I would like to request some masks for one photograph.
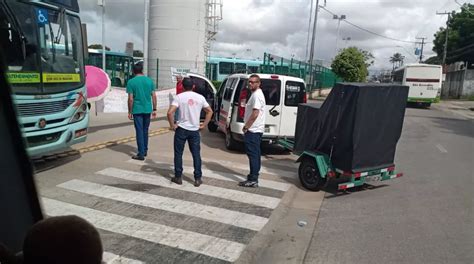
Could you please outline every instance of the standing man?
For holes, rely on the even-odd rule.
[[[249,87],[252,93],[252,94],[246,105],[244,119],[244,126],[243,128],[245,147],[246,152],[249,159],[250,173],[247,177],[247,180],[239,183],[239,186],[246,187],[258,187],[258,179],[261,166],[261,141],[265,126],[265,107],[266,103],[264,95],[260,87],[261,82],[259,76],[253,73],[249,78]]]
[[[150,115],[151,113],[153,118],[156,118],[156,107],[157,101],[154,84],[151,78],[143,75],[143,63],[138,63],[133,66],[133,72],[136,76],[127,82],[128,103],[128,115],[129,119],[134,121],[138,151],[137,155],[132,156],[132,159],[140,160],[144,160],[147,155],[148,147],[148,134],[150,122]]]
[[[192,81],[188,78],[184,78],[182,82],[184,88],[184,92],[176,96],[169,109],[167,115],[170,126],[170,129],[175,131],[174,140],[174,157],[175,177],[170,180],[173,182],[180,185],[182,184],[183,163],[182,157],[186,141],[188,141],[189,147],[193,157],[194,171],[194,175],[195,181],[194,186],[199,187],[202,183],[201,157],[200,154],[200,130],[206,127],[212,116],[212,111],[205,98],[201,95],[192,91],[193,87]],[[205,121],[200,125],[200,115],[203,108],[206,113]],[[180,118],[175,124],[174,120],[174,115],[178,108],[180,111]]]

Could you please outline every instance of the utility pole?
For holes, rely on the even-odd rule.
[[[308,26],[308,31],[306,45],[305,54],[305,58],[304,56],[305,62],[308,58],[308,51],[309,41],[311,25],[312,20],[313,4],[313,0],[311,0],[310,7],[310,12]]]
[[[446,24],[446,30],[445,32],[446,36],[445,40],[443,56],[442,65],[444,66],[446,62],[447,50],[448,41],[449,29],[449,23],[451,16],[451,14],[452,13],[444,11],[446,12],[436,12],[437,15],[448,15],[448,18]]]
[[[316,0],[316,4],[314,21],[313,28],[311,44],[309,61],[310,67],[309,71],[310,73],[309,83],[311,88],[313,88],[313,79],[312,66],[314,57],[314,53],[315,39],[316,35],[317,21],[319,9],[319,0]]]
[[[417,42],[417,44],[421,44],[421,50],[419,60],[420,63],[422,63],[423,55],[423,51],[426,37],[420,37],[415,39],[421,39],[421,42]]]

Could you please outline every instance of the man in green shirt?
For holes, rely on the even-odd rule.
[[[143,74],[143,63],[138,63],[133,66],[133,70],[135,77],[128,81],[127,85],[128,101],[128,115],[129,119],[134,121],[138,151],[137,155],[132,156],[132,159],[140,160],[144,160],[147,155],[148,147],[148,134],[150,122],[150,114],[154,118],[156,118],[156,109],[157,99],[155,93],[155,87],[152,79]]]

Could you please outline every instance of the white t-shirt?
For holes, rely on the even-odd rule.
[[[205,98],[201,95],[192,91],[187,91],[177,95],[174,99],[172,105],[179,107],[179,118],[177,122],[178,126],[186,130],[195,131],[199,130],[200,122],[200,115],[203,108],[209,107],[209,105]]]
[[[264,133],[265,127],[265,107],[266,103],[264,95],[261,89],[258,89],[254,92],[253,92],[249,100],[246,105],[244,118],[244,122],[245,124],[249,120],[252,113],[253,109],[257,109],[259,110],[259,114],[257,118],[252,125],[248,130],[251,132],[256,133]]]

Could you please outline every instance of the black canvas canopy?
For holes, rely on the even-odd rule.
[[[356,83],[337,83],[322,105],[312,104],[300,104],[298,109],[297,124],[295,134],[295,141],[294,152],[299,153],[306,151],[314,151],[330,155],[333,167],[346,171],[356,172],[387,167],[393,165],[396,147],[402,130],[408,93],[408,86],[388,84]]]

